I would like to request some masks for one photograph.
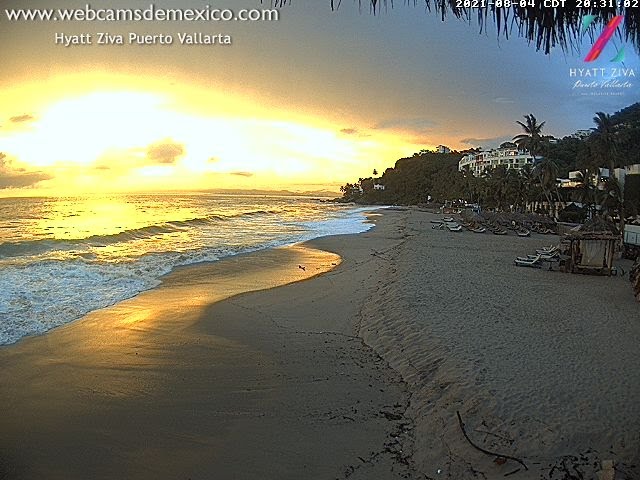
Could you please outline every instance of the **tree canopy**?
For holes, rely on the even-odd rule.
[[[480,204],[487,208],[523,210],[528,203],[544,201],[550,205],[558,200],[582,202],[587,207],[586,212],[594,210],[596,205],[602,205],[604,212],[633,213],[640,211],[639,175],[627,175],[631,182],[625,192],[635,191],[624,198],[624,209],[618,186],[613,181],[601,192],[587,181],[580,188],[558,189],[557,177],[566,178],[570,170],[579,171],[579,178],[588,179],[601,167],[640,164],[640,102],[611,115],[600,112],[595,113],[592,134],[587,136],[573,135],[556,141],[553,137],[540,134],[545,122],[540,122],[531,114],[524,116],[525,122],[515,121],[523,133],[516,135],[523,147],[530,147],[529,142],[533,136],[540,156],[533,169],[528,165],[518,171],[501,167],[487,170],[477,178],[467,169],[458,172],[458,163],[465,152],[440,154],[423,149],[412,156],[398,160],[393,168],[387,168],[380,178],[360,178],[357,183],[348,184],[341,188],[344,200],[362,203],[413,204],[459,200]],[[375,184],[383,185],[384,189],[374,188]],[[502,146],[513,146],[509,141]]]

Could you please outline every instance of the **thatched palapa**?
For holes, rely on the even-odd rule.
[[[581,231],[570,233],[564,237],[570,243],[568,264],[567,266],[572,273],[597,273],[611,275],[612,271],[614,254],[616,246],[619,240],[619,236],[609,231]]]

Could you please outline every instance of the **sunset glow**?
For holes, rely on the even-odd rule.
[[[12,108],[4,120],[9,126],[0,132],[0,149],[6,156],[5,162],[18,172],[37,172],[50,178],[40,181],[36,189],[55,194],[60,190],[64,192],[197,189],[224,188],[285,188],[308,183],[312,179],[315,186],[335,190],[343,179],[359,175],[364,167],[366,171],[393,165],[393,160],[412,147],[391,134],[361,135],[346,134],[335,128],[325,119],[311,117],[287,119],[283,112],[256,109],[258,116],[246,115],[246,99],[235,96],[212,93],[195,86],[183,85],[171,91],[160,89],[138,89],[139,80],[132,80],[130,88],[100,89],[73,94],[53,91],[49,99],[40,98],[27,112],[18,109],[36,87],[27,85],[13,91],[11,97]],[[127,83],[119,76],[112,84]],[[386,166],[380,159],[386,157]]]
[[[500,43],[489,32],[483,36],[464,22],[444,21],[410,7],[391,9],[373,17],[357,7],[359,2],[347,2],[335,13],[327,2],[293,2],[281,11],[277,21],[212,23],[152,22],[130,25],[125,22],[55,22],[3,21],[0,40],[13,48],[3,64],[5,75],[0,80],[0,196],[102,192],[222,189],[285,189],[299,192],[325,190],[337,193],[340,186],[393,166],[398,159],[442,144],[458,150],[496,146],[519,133],[515,121],[530,111],[546,119],[548,132],[559,137],[587,127],[592,111],[612,111],[629,103],[623,96],[575,98],[570,70],[582,65],[581,55],[543,55],[517,37]],[[97,39],[107,31],[112,38],[133,33],[160,34],[176,38],[174,45],[103,45]],[[230,46],[179,46],[178,35],[184,32],[233,36]],[[94,36],[90,45],[56,43],[59,36]],[[216,8],[256,8],[255,2],[219,0]],[[629,51],[625,62],[630,69],[637,65],[637,55]],[[10,0],[5,7],[21,8],[20,2]],[[181,7],[202,7],[190,0]],[[119,1],[110,6],[130,6]]]

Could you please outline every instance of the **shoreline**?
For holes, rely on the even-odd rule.
[[[137,320],[110,324],[89,334],[100,322],[73,323],[27,341],[27,347],[0,349],[0,383],[8,386],[0,395],[0,406],[16,415],[0,421],[0,428],[15,438],[0,440],[0,478],[31,478],[44,471],[48,478],[113,477],[158,478],[389,478],[501,478],[519,468],[513,479],[550,478],[578,471],[594,479],[604,460],[614,460],[618,479],[638,476],[640,411],[634,399],[640,395],[640,361],[635,354],[640,337],[637,310],[628,282],[621,278],[581,276],[512,266],[513,259],[558,238],[554,236],[504,237],[432,230],[430,220],[438,216],[410,208],[374,213],[375,228],[361,234],[316,238],[299,247],[316,252],[328,271],[309,280],[243,293],[212,303],[210,293],[195,295],[194,284],[213,288],[234,281],[240,293],[247,285],[237,280],[244,258],[234,258],[237,268],[214,275],[207,266],[176,269],[148,301],[140,301],[146,292],[125,302],[126,314],[114,307],[105,310],[112,316]],[[272,281],[283,271],[300,275],[300,257],[265,260],[272,250],[253,253],[260,260],[252,267]],[[529,470],[509,460],[503,466],[476,450],[464,439],[455,415],[459,410],[470,437],[486,449],[523,459]],[[157,316],[161,306],[171,321],[150,321],[144,307]],[[79,459],[75,449],[89,453],[90,459]]]
[[[160,286],[40,336],[28,337],[0,351],[1,407],[14,414],[0,420],[0,478],[299,478],[301,474],[317,478],[365,470],[379,478],[397,478],[408,466],[396,461],[399,440],[387,445],[391,432],[396,437],[408,435],[408,426],[401,420],[407,398],[401,380],[371,351],[350,333],[350,320],[359,307],[358,295],[347,287],[336,309],[314,309],[328,294],[317,282],[332,282],[330,275],[342,268],[338,255],[314,248],[318,239],[308,244],[241,255],[210,264],[181,268],[168,275]],[[275,291],[279,310],[277,318],[244,301],[257,297],[272,298]],[[344,236],[321,238],[322,244],[342,244]],[[267,290],[255,290],[256,281]],[[305,291],[294,295],[288,290]]]
[[[40,323],[34,315],[28,316],[25,322],[25,329],[15,328],[15,333],[10,330],[1,332],[0,350],[19,343],[24,339],[47,334],[52,331],[78,321],[82,321],[85,317],[98,311],[113,307],[154,289],[163,288],[163,284],[177,272],[187,269],[195,272],[221,261],[225,262],[233,258],[241,258],[248,255],[260,255],[260,252],[291,248],[302,248],[308,242],[321,237],[308,238],[313,235],[325,235],[317,231],[310,230],[301,238],[294,239],[295,235],[241,248],[237,251],[226,252],[213,259],[191,259],[184,263],[166,262],[169,268],[164,270],[166,273],[143,275],[143,286],[135,286],[123,289],[113,298],[106,296],[108,300],[101,302],[89,302],[89,306],[74,311],[68,315],[68,311],[62,311],[62,315],[53,315],[49,311],[47,317],[57,319],[56,323],[45,321]],[[371,224],[369,220],[360,215],[358,222],[363,225]],[[305,274],[299,276],[293,276],[289,279],[280,283],[300,280]],[[206,249],[199,249],[199,256],[207,256]],[[271,282],[263,288],[270,288],[276,286],[276,282]],[[221,298],[211,298],[210,302],[217,301]],[[105,262],[101,266],[110,266],[109,262]],[[361,207],[357,213],[365,213]],[[63,278],[58,274],[50,277]],[[118,284],[110,285],[117,290]],[[81,306],[83,302],[73,302]],[[137,261],[144,258],[143,254]],[[338,233],[329,236],[342,235]],[[46,308],[41,311],[46,312]]]
[[[81,318],[92,311],[108,307],[159,285],[162,277],[179,266],[219,260],[229,256],[304,242],[318,236],[362,231],[370,227],[363,223],[362,209],[351,206],[324,204],[314,197],[235,196],[183,192],[179,198],[171,195],[138,196],[134,201],[125,195],[78,196],[72,199],[43,198],[20,201],[10,198],[3,206],[6,214],[16,209],[28,211],[46,206],[51,215],[43,214],[43,232],[29,232],[29,219],[22,222],[5,215],[0,244],[0,262],[3,273],[0,299],[3,321],[0,325],[0,345],[9,345],[26,336],[36,335]],[[101,209],[116,209],[120,215],[99,220],[97,212]],[[151,202],[136,217],[134,205]],[[65,223],[59,219],[68,215],[71,220]],[[183,210],[188,201],[191,211]],[[172,210],[177,202],[182,207]]]
[[[141,296],[144,302],[148,303],[147,297],[157,290],[170,289],[174,287],[191,285],[195,287],[203,287],[212,282],[206,277],[210,274],[221,276],[231,283],[231,290],[224,293],[218,291],[207,297],[201,295],[199,301],[202,306],[208,303],[213,303],[238,294],[263,289],[272,288],[289,283],[312,278],[340,264],[341,259],[337,256],[328,255],[323,259],[323,253],[306,246],[306,241],[289,244],[261,248],[226,256],[214,261],[201,261],[189,264],[174,266],[172,270],[158,278],[160,283],[155,286],[138,292],[109,305],[90,311],[79,317],[65,323],[51,327],[47,330],[26,335],[11,343],[5,344],[0,344],[0,351],[19,345],[24,341],[46,335],[79,322],[83,322],[96,316],[102,316],[101,312],[110,310],[122,305],[126,305]],[[221,261],[225,265],[231,265],[232,271],[239,262],[247,261],[247,265],[256,273],[260,269],[256,267],[260,264],[263,269],[273,269],[275,262],[268,260],[275,254],[276,258],[280,252],[286,252],[284,255],[292,266],[296,261],[305,262],[311,262],[311,270],[290,271],[279,280],[271,279],[261,276],[261,281],[251,282],[246,280],[243,285],[236,284],[226,275],[221,274],[223,269],[218,266]],[[194,305],[186,305],[186,307],[194,307]]]

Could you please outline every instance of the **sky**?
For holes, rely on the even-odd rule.
[[[295,0],[280,9],[278,22],[9,22],[4,9],[25,7],[21,1],[3,1],[0,13],[0,37],[3,74],[0,78],[0,196],[31,194],[65,195],[74,193],[200,189],[288,189],[294,191],[338,190],[339,186],[392,166],[398,158],[442,144],[458,149],[495,146],[521,132],[515,122],[530,112],[545,123],[545,133],[561,137],[592,126],[595,111],[614,112],[639,100],[638,80],[640,61],[632,46],[626,44],[624,64],[608,62],[624,44],[615,38],[595,63],[582,61],[592,44],[587,38],[575,52],[556,49],[547,56],[516,35],[498,38],[491,24],[481,33],[478,25],[450,17],[444,21],[421,5],[397,5],[372,16],[367,6],[344,0],[337,11],[331,11],[329,0]],[[226,34],[231,45],[181,45],[178,33]],[[172,45],[128,45],[129,33],[172,36]],[[211,1],[210,8],[270,8],[256,0]],[[30,1],[27,8],[84,8],[85,1]],[[56,45],[55,36],[92,35],[92,45]],[[146,9],[151,1],[102,1],[99,7]],[[203,8],[204,2],[155,1],[157,8]],[[613,74],[628,85],[608,88],[588,86],[592,81],[602,82]],[[123,35],[124,45],[98,45],[98,34]],[[596,77],[585,77],[586,69],[598,68]]]

